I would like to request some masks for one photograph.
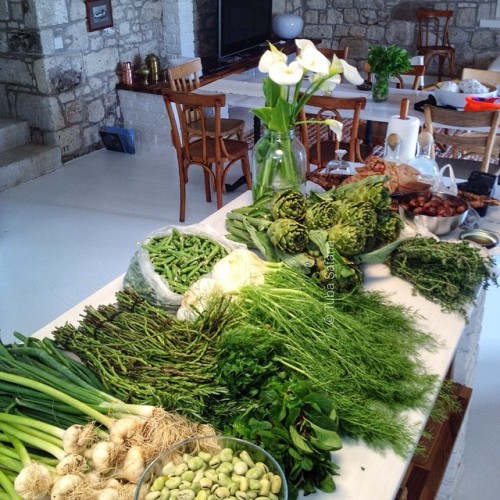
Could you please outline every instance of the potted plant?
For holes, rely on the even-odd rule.
[[[390,77],[404,73],[411,69],[410,56],[406,50],[393,44],[386,47],[378,45],[370,45],[368,55],[367,61],[370,66],[370,69],[375,78],[372,88],[372,93],[374,101],[379,102],[384,101],[388,98]]]

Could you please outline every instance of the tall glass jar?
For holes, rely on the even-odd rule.
[[[374,74],[374,81],[372,85],[372,97],[375,102],[382,102],[387,100],[389,95],[389,91],[390,77],[388,74]]]
[[[266,128],[263,135],[254,146],[252,161],[252,192],[254,201],[271,192],[286,189],[294,189],[304,192],[306,179],[306,153],[305,148],[301,141],[296,137],[294,129],[283,132],[274,131]]]

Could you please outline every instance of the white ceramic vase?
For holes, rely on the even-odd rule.
[[[278,14],[273,19],[273,30],[277,37],[284,39],[292,39],[298,37],[301,33],[304,25],[304,21],[299,15],[289,14]]]

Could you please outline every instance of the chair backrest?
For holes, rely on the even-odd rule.
[[[215,153],[216,157],[221,158],[221,147],[223,143],[221,132],[221,109],[225,104],[225,94],[202,94],[182,92],[167,90],[163,95],[171,127],[172,142],[176,150],[179,162],[190,161],[191,155],[189,145],[195,142],[199,142],[201,146],[198,150],[205,161],[209,150],[208,145],[210,141],[215,142]],[[205,108],[213,108],[214,132],[209,138],[207,132]],[[194,114],[200,121],[200,135],[193,137],[190,133],[189,125]]]
[[[425,105],[424,108],[425,124],[425,128],[433,135],[435,143],[439,144],[450,145],[466,151],[469,148],[484,148],[481,170],[487,173],[495,141],[495,137],[500,123],[500,111],[492,111],[470,112],[449,109],[435,106]],[[455,134],[447,133],[448,129],[456,129],[457,127],[461,129],[473,129],[479,127],[487,129],[487,133],[483,134],[467,135]]]
[[[170,88],[175,91],[190,92],[200,87],[199,73],[202,71],[202,64],[200,58],[196,58],[188,62],[167,69],[167,72]]]
[[[398,88],[405,88],[405,80],[402,76],[414,76],[413,82],[411,88],[414,90],[418,90],[421,86],[421,82],[425,73],[425,65],[413,65],[410,70],[399,75],[393,75],[396,82]],[[372,75],[370,66],[366,60],[363,64],[363,69],[367,74],[367,80],[371,82],[372,80]]]
[[[484,84],[496,85],[500,84],[500,71],[483,70],[471,68],[463,68],[461,76],[462,80],[471,78],[475,79]]]
[[[318,47],[318,51],[325,55],[330,61],[333,57],[333,55],[335,55],[339,58],[345,60],[347,60],[349,51],[349,47],[345,46],[347,47],[345,47],[341,49],[334,49],[322,47]]]
[[[424,47],[450,47],[449,36],[449,26],[451,19],[453,16],[453,10],[436,10],[418,9],[417,12],[418,27],[417,42],[417,49],[419,50]]]
[[[366,97],[350,98],[340,98],[332,96],[327,96],[313,95],[307,103],[307,110],[303,108],[300,114],[300,121],[304,122],[308,120],[323,120],[326,118],[333,118],[342,122],[342,115],[341,110],[353,110],[352,125],[349,143],[349,148],[347,160],[352,162],[356,161],[356,157],[360,111],[366,107]],[[309,169],[310,157],[310,147],[315,147],[318,166],[321,166],[323,162],[321,144],[325,142],[325,125],[301,123],[301,138],[304,144],[308,156],[307,164]],[[331,159],[335,150],[339,148],[340,140],[329,130],[327,134],[327,142],[331,143],[332,151]],[[311,125],[313,127],[312,146],[310,143],[309,133]],[[313,107],[318,109],[314,111],[310,110]]]

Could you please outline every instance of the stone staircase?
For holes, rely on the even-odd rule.
[[[30,143],[30,134],[28,122],[20,120],[0,118],[0,192],[41,176],[62,167],[60,147],[38,145]]]

